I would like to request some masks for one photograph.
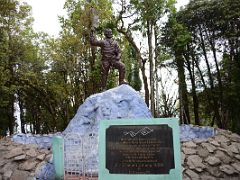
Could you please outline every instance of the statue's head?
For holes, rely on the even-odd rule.
[[[108,28],[104,30],[104,34],[106,38],[112,38],[112,30]]]

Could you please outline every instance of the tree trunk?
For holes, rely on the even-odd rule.
[[[156,83],[155,81],[156,85],[156,97],[155,112],[155,116],[153,117],[159,117],[160,116],[159,109],[159,81],[158,83],[159,79],[157,71],[156,74]]]
[[[142,65],[140,67],[142,74],[144,86],[145,96],[145,102],[147,106],[148,108],[149,106],[149,97],[150,99],[149,94],[149,90],[148,86],[147,77],[145,71],[146,73],[145,69],[145,65],[146,61],[142,59],[142,64],[141,62]]]
[[[155,92],[155,97],[156,101],[155,106],[155,113],[154,117],[159,117],[160,113],[159,115],[159,83],[158,70],[157,68],[159,55],[160,53],[158,49],[158,27],[155,22],[154,25],[154,36],[155,48],[154,52],[155,56],[154,58],[155,64],[154,68],[155,82],[156,87]]]
[[[40,130],[41,132],[40,125],[39,113],[39,109],[37,109],[39,108],[35,109],[35,129],[34,133],[39,134],[41,133]]]
[[[187,91],[187,87],[185,79],[184,64],[184,60],[181,54],[176,49],[175,54],[176,61],[178,74],[179,84],[179,89],[180,107],[180,119],[184,124],[188,124],[190,123],[190,119],[188,103]]]
[[[200,75],[201,80],[204,88],[204,90],[206,93],[208,101],[207,102],[209,107],[212,108],[213,108],[213,110],[213,112],[215,112],[214,108],[212,107],[214,107],[213,101],[214,103],[214,101],[210,91],[207,87],[205,82],[204,77],[201,70],[199,66],[199,64],[196,59],[192,51],[191,50],[191,54],[192,60],[193,60]],[[211,123],[211,127],[212,126],[214,125],[214,121]],[[215,120],[216,119],[215,117],[215,113],[214,116],[212,119]]]
[[[7,87],[8,87],[10,92],[9,93],[8,111],[8,126],[10,134],[11,136],[14,132],[15,119],[14,116],[14,104],[15,100],[13,88],[14,76],[14,62],[15,58],[14,58],[12,53],[13,49],[13,43],[11,34],[10,30],[10,26],[8,23],[8,39],[9,37],[8,46],[8,68],[10,72],[10,76],[8,84],[7,82]]]
[[[222,84],[221,75],[217,59],[216,49],[215,47],[215,43],[213,38],[215,37],[215,35],[214,30],[212,36],[213,36],[211,39],[209,36],[209,34],[208,34],[206,29],[205,29],[208,40],[212,50],[214,62],[216,67],[217,72],[218,88],[219,93],[217,94],[219,94],[220,106],[221,108],[223,101],[223,88]]]
[[[213,106],[215,107],[213,107],[216,119],[217,124],[219,128],[223,128],[222,125],[221,118],[219,112],[219,108],[218,103],[215,97],[214,96],[214,85],[212,76],[210,67],[208,59],[206,50],[204,41],[203,37],[202,30],[201,26],[199,24],[199,31],[200,35],[201,45],[203,52],[204,57],[207,67],[209,80],[211,92],[211,96],[213,100]]]
[[[13,94],[10,94],[9,98],[8,113],[8,126],[10,135],[14,134],[14,127],[15,123],[14,112],[14,103],[15,99]]]
[[[149,67],[150,71],[149,69],[150,77],[150,103],[151,105],[150,107],[153,117],[155,113],[155,99],[154,94],[155,96],[154,87],[155,87],[154,82],[154,75],[153,68],[154,70],[153,55],[153,48],[152,44],[153,28],[152,24],[149,19],[147,22],[147,29],[148,43],[149,57],[148,55],[149,61]]]
[[[24,107],[24,103],[22,97],[22,93],[21,95],[20,91],[18,91],[18,102],[20,111],[20,115],[21,127],[21,133],[26,133],[25,130],[25,120]]]
[[[191,64],[189,55],[188,53],[185,57],[187,64],[187,68],[189,72],[190,79],[192,87],[192,91],[193,105],[194,111],[195,123],[196,125],[200,125],[199,115],[198,111],[199,113],[199,103],[196,92],[195,76],[194,71],[194,62],[192,59],[192,67],[191,69]],[[187,51],[190,52],[192,51],[189,46],[188,44]]]
[[[149,107],[149,91],[147,79],[145,68],[145,65],[146,61],[142,58],[141,53],[134,40],[130,32],[126,32],[125,30],[121,28],[117,28],[117,31],[124,35],[124,36],[131,45],[135,50],[136,52],[136,56],[139,63],[142,75],[144,87],[145,97],[145,102],[148,107]]]

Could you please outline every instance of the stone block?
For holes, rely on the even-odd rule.
[[[25,160],[26,158],[26,154],[25,154],[18,156],[14,157],[15,162],[16,161]]]
[[[15,170],[12,175],[11,180],[26,180],[28,177],[30,173],[26,171],[16,170]]]
[[[212,156],[210,156],[206,158],[205,161],[206,162],[211,165],[214,166],[219,165],[221,162],[219,158]]]
[[[215,156],[215,157],[220,159],[222,162],[222,163],[227,164],[229,164],[232,160],[227,154],[222,151],[218,150],[217,149]]]
[[[46,155],[47,154],[41,154],[37,156],[37,159],[41,161],[45,159]]]
[[[200,175],[199,177],[198,173],[195,172],[189,169],[184,172],[192,179],[196,180],[200,180]]]
[[[20,148],[14,148],[10,150],[10,151],[5,157],[9,159],[10,158],[14,158],[12,157],[18,156],[24,154],[23,149],[22,151],[22,147],[18,147]]]
[[[229,175],[234,175],[232,174],[236,173],[236,171],[232,166],[228,165],[223,165],[219,167],[220,171],[221,171]]]
[[[189,155],[191,156],[187,157],[187,165],[188,165],[190,169],[194,169],[198,171],[199,172],[201,172],[205,167],[205,166],[202,162],[202,158],[200,156],[196,155]]]
[[[38,163],[39,162],[33,161],[28,160],[28,161],[25,162],[19,165],[19,169],[24,170],[25,170],[29,171],[34,169]]]
[[[11,176],[13,172],[12,170],[6,170],[8,171],[4,172],[3,177],[3,179],[10,180]]]
[[[196,150],[191,148],[187,148],[183,147],[182,149],[183,153],[187,155],[191,155],[196,154],[197,151]]]

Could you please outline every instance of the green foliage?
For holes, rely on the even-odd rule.
[[[142,87],[142,82],[139,75],[139,65],[136,59],[136,53],[134,49],[129,45],[126,45],[124,51],[125,49],[123,57],[125,66],[126,66],[126,76],[128,80],[129,85],[133,87],[136,91],[140,91]]]
[[[139,13],[139,17],[142,21],[143,22],[152,21],[154,22],[158,20],[162,17],[164,13],[168,11],[168,9],[173,7],[173,4],[175,4],[175,1],[171,0],[170,1],[162,0],[150,0],[152,1],[145,0],[141,1],[135,0],[130,0],[130,3],[133,7]]]
[[[175,17],[176,16],[170,16],[169,19],[168,23],[165,27],[164,31],[163,32],[164,38],[162,39],[167,46],[172,48],[176,50],[183,50],[186,46],[191,40],[192,37],[191,36],[187,29],[184,25],[185,24],[178,23]]]
[[[1,32],[0,39],[0,81],[1,79],[0,88],[0,92],[1,96],[0,101],[1,106],[0,109],[2,118],[0,118],[1,123],[1,132],[6,133],[8,128],[11,134],[13,132],[15,124],[14,109],[15,95],[18,89],[20,88],[18,82],[19,74],[20,76],[21,61],[24,57],[28,47],[26,47],[24,41],[26,40],[25,37],[31,32],[31,28],[32,18],[29,16],[31,8],[27,4],[19,2],[15,0],[2,0],[0,7],[0,24],[1,22],[0,31]]]
[[[239,32],[240,28],[239,23],[239,19],[240,15],[238,10],[240,7],[240,3],[236,0],[232,1],[228,0],[196,0],[190,2],[187,6],[179,11],[180,12],[173,11],[164,29],[163,43],[168,47],[171,53],[174,49],[179,51],[184,57],[184,64],[190,63],[188,70],[194,71],[193,77],[195,77],[196,87],[192,86],[193,90],[198,91],[197,95],[200,103],[198,111],[205,124],[212,125],[215,123],[222,128],[230,129],[236,132],[240,131],[239,122],[239,116],[237,112],[239,112],[239,78],[240,71],[239,60]],[[198,65],[203,63],[207,64],[205,66],[201,65],[201,67]]]

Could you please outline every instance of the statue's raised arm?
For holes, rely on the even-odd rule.
[[[90,36],[90,44],[93,46],[102,46],[103,45],[103,41],[99,40],[97,40],[95,34],[95,30],[93,29],[91,29]]]

